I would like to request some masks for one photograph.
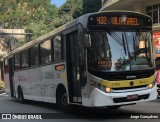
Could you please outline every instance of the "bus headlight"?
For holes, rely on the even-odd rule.
[[[150,89],[153,88],[153,84],[149,84],[148,86]]]
[[[111,88],[107,87],[106,86],[106,91],[108,94],[111,90]]]
[[[148,89],[152,89],[154,86],[156,82],[155,80],[154,82],[149,84],[148,87]]]
[[[111,90],[111,88],[104,86],[94,81],[93,82],[92,80],[91,85],[99,89],[104,92],[109,93]]]

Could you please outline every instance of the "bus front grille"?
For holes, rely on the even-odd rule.
[[[127,90],[134,89],[132,90],[140,88],[145,88],[149,85],[143,85],[141,86],[137,86],[129,87],[117,88],[112,88],[112,90]]]

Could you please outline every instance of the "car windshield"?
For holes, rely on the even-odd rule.
[[[151,32],[129,31],[125,32],[119,31],[109,31],[105,32],[90,32],[91,47],[88,50],[88,66],[90,70],[97,70],[114,71],[118,71],[137,70],[142,70],[149,69],[154,67],[153,54],[153,52],[151,40]]]

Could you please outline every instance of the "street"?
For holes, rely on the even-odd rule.
[[[122,121],[126,120],[130,122],[131,121],[135,121],[135,117],[136,119],[135,115],[140,117],[141,114],[141,116],[152,115],[152,117],[156,116],[160,117],[160,99],[150,102],[141,103],[135,104],[137,105],[124,106],[117,110],[112,110],[101,108],[93,108],[79,107],[77,110],[76,114],[67,114],[62,112],[53,104],[38,102],[32,101],[28,101],[24,104],[20,104],[17,100],[12,99],[4,94],[1,94],[0,97],[0,113],[3,114],[11,113],[14,114],[19,114],[17,113],[24,115],[29,113],[32,114],[42,114],[46,115],[50,118],[42,120],[29,120],[32,121],[37,121],[37,122],[41,121],[45,122],[54,121],[78,121],[82,121],[82,120],[87,122],[90,121],[113,121],[111,122],[118,121]],[[156,121],[158,122],[160,118],[158,119],[139,119],[139,117],[136,121]],[[5,121],[10,121],[8,120],[2,120],[1,118],[0,122]],[[13,121],[18,122],[23,120],[16,120],[16,119]],[[24,120],[22,121],[27,121],[28,122],[28,120]]]

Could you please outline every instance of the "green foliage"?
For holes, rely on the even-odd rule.
[[[1,79],[0,82],[0,90],[4,90],[4,83]]]
[[[6,28],[14,29],[18,29],[22,28],[25,29],[30,30],[33,32],[32,37],[32,39],[34,39],[41,35],[46,33],[68,22],[73,19],[78,17],[85,13],[98,11],[100,7],[101,1],[102,0],[67,0],[65,4],[58,8],[50,3],[50,0],[0,0],[0,27],[3,28],[8,29]],[[25,42],[21,42],[20,45],[21,45]]]
[[[99,11],[102,5],[102,4],[101,0],[83,0],[83,14],[95,12]]]
[[[58,11],[57,15],[59,22],[58,20],[55,26],[55,27],[59,27],[59,26],[64,24],[69,21],[82,15],[83,14],[83,10],[82,6],[83,4],[83,0],[67,0],[66,3],[59,8],[58,7]]]
[[[75,5],[73,6],[73,10],[72,14],[73,18],[76,18],[82,15],[83,15],[83,0],[77,0]]]
[[[0,0],[0,16],[1,14],[0,20],[0,24],[1,28],[5,28],[5,29],[9,28],[13,29],[16,28],[21,29],[19,28],[29,29],[33,30],[33,37],[35,38],[40,35],[45,33],[48,32],[48,28],[43,28],[41,29],[42,25],[43,27],[49,24],[45,22],[49,21],[47,20],[53,20],[57,9],[55,5],[51,5],[50,2],[50,0]]]

